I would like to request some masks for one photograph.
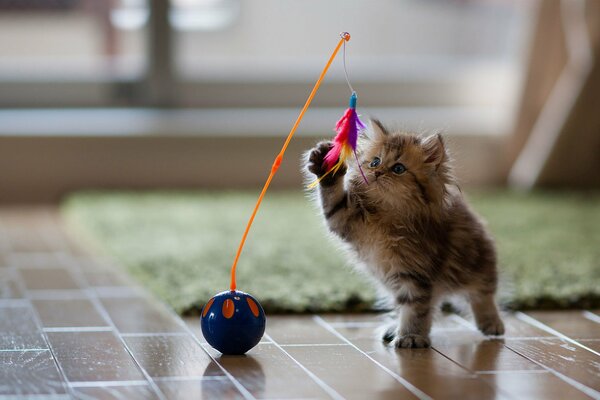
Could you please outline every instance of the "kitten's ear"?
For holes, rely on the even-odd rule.
[[[367,136],[372,140],[377,140],[382,139],[388,136],[388,134],[389,134],[387,130],[379,120],[375,119],[371,118],[373,119],[370,119],[370,128],[368,131]]]
[[[424,151],[425,157],[425,164],[429,164],[434,166],[436,170],[441,163],[445,161],[447,157],[444,141],[442,135],[438,133],[430,136],[424,139],[422,143],[422,147]]]

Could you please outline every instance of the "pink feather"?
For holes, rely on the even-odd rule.
[[[324,165],[328,173],[331,172],[335,173],[347,160],[353,153],[356,159],[359,169],[366,183],[369,183],[362,170],[356,154],[356,148],[360,131],[366,127],[359,118],[356,112],[356,96],[354,92],[350,99],[350,107],[346,110],[341,119],[337,122],[335,127],[336,135],[334,139],[333,147],[329,150],[324,159]]]

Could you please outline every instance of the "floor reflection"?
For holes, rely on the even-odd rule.
[[[243,374],[235,377],[255,398],[261,398],[265,391],[265,374],[260,363],[250,355],[222,355],[215,358],[218,364],[222,365],[229,371],[243,371]],[[208,379],[203,380],[202,385],[202,390],[203,398],[214,398],[214,386],[210,383],[210,377],[218,374],[222,374],[222,370],[214,363],[210,363],[205,370],[203,376]],[[237,390],[232,393],[219,393],[219,398],[237,398],[233,395],[238,394]]]

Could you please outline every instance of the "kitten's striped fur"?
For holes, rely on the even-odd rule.
[[[321,180],[319,187],[319,202],[329,229],[348,245],[356,259],[356,264],[371,274],[393,298],[397,307],[402,310],[400,322],[386,332],[384,340],[392,342],[398,347],[429,347],[429,334],[432,322],[432,308],[446,294],[463,293],[468,296],[479,328],[484,334],[499,335],[505,333],[494,300],[497,283],[496,254],[493,240],[478,217],[468,206],[456,184],[442,137],[436,134],[425,139],[411,133],[389,132],[379,121],[372,121],[368,140],[361,141],[359,159],[370,182],[367,186],[355,167],[349,171],[345,168]],[[323,158],[331,146],[331,142],[321,142],[306,155],[306,169],[320,178],[325,172],[322,166]],[[406,171],[399,174],[392,172],[391,168],[398,163],[404,164]],[[381,160],[381,165],[374,167],[369,166],[376,156]]]

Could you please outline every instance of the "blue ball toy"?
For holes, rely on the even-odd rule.
[[[226,355],[239,355],[244,354],[260,342],[265,330],[266,319],[264,311],[259,302],[252,296],[244,292],[228,290],[217,294],[208,301],[201,312],[201,324],[202,332],[206,340],[213,348]]]

